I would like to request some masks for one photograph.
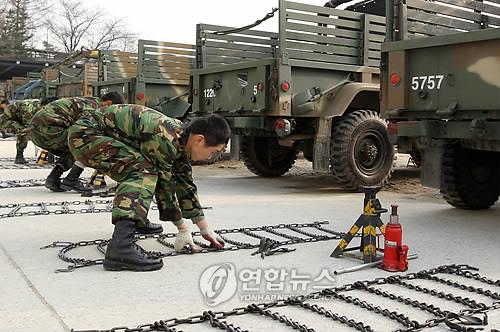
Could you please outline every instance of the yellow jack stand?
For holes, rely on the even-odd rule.
[[[36,164],[40,165],[44,165],[48,163],[48,152],[45,150],[41,150],[36,162]]]
[[[330,256],[337,258],[342,256],[349,251],[359,250],[363,253],[362,258],[364,263],[369,263],[377,261],[377,227],[383,235],[385,232],[385,226],[379,216],[389,210],[382,208],[380,201],[375,196],[382,187],[376,186],[364,186],[363,190],[365,194],[363,214],[359,217],[355,223],[343,237],[335,249]],[[359,247],[347,248],[350,242],[358,232],[360,230],[362,231],[361,244]],[[360,258],[362,257],[351,255],[355,258]]]
[[[99,189],[107,186],[106,182],[105,181],[104,174],[97,172],[99,171],[94,171],[93,175],[91,176],[89,184],[91,185],[94,190],[97,189]]]

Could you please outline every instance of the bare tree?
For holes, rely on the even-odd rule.
[[[29,15],[30,28],[34,30],[38,29],[45,24],[45,17],[49,14],[51,9],[52,9],[52,5],[46,0],[27,0],[26,3],[27,11]],[[14,0],[8,0],[11,2]]]
[[[55,16],[47,20],[46,24],[55,39],[63,48],[65,52],[72,53],[82,48],[97,49],[107,49],[111,48],[117,43],[127,40],[134,39],[135,35],[127,30],[124,23],[121,19],[106,17],[101,11],[84,7],[83,3],[75,0],[60,0],[61,10]]]
[[[96,33],[94,30],[90,35],[89,42],[89,46],[94,49],[110,49],[119,45],[125,45],[125,47],[118,47],[123,50],[127,50],[126,45],[133,43],[137,39],[136,35],[128,31],[122,19],[113,18],[112,20],[106,21],[101,25],[101,29]]]

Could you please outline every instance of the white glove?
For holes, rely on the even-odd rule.
[[[187,246],[189,246],[191,250],[191,252],[195,253],[199,252],[203,249],[194,243],[194,242],[189,228],[183,228],[185,229],[180,229],[177,234],[174,244],[174,247],[175,251],[180,252]]]
[[[225,244],[224,240],[216,233],[209,228],[207,227],[208,228],[200,229],[200,233],[204,239],[210,242],[212,246],[218,249],[223,249]]]

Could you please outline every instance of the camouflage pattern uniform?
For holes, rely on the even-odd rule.
[[[7,107],[4,113],[0,117],[0,129],[4,129],[16,133],[16,147],[17,151],[23,151],[27,146],[29,139],[30,124],[34,115],[41,109],[40,101],[36,99],[17,101]]]
[[[181,122],[147,107],[136,105],[113,105],[106,108],[100,109],[90,115],[83,117],[70,128],[69,137],[69,144],[71,152],[78,161],[101,172],[106,174],[119,183],[113,204],[112,217],[113,224],[123,218],[135,221],[137,226],[141,226],[145,223],[152,199],[155,194],[159,210],[160,220],[174,222],[186,217],[196,222],[203,219],[204,215],[197,196],[197,188],[193,180],[190,159],[183,147],[186,139],[182,134]]]
[[[58,164],[62,165],[65,171],[71,168],[74,162],[74,159],[69,150],[67,140],[69,127],[75,123],[85,112],[96,110],[99,106],[99,99],[90,97],[73,97],[60,99],[52,102],[43,107],[33,118],[31,124],[32,129],[31,136],[33,143],[42,148],[59,157]]]

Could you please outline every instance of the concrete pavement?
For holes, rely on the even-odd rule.
[[[42,246],[57,240],[76,241],[110,238],[112,230],[109,214],[23,217],[0,219],[0,331],[62,331],[92,329],[105,329],[117,326],[136,326],[142,323],[174,317],[186,317],[209,309],[217,311],[250,304],[237,295],[216,307],[207,306],[199,289],[199,278],[207,268],[217,264],[230,263],[238,270],[295,270],[302,274],[317,276],[325,269],[329,271],[359,264],[347,259],[335,259],[328,257],[336,245],[336,241],[296,245],[296,252],[259,259],[247,250],[164,258],[165,267],[160,271],[150,273],[106,272],[99,266],[83,268],[71,273],[54,273],[55,269],[67,267],[57,256],[57,249],[39,250]],[[234,162],[208,167],[196,167],[195,172],[202,204],[214,208],[205,212],[213,228],[227,228],[329,220],[331,229],[346,232],[361,212],[363,195],[343,192],[330,176],[310,174],[304,161],[290,175],[275,179],[257,178]],[[415,190],[409,194],[393,190],[382,192],[379,196],[384,206],[396,203],[400,205],[401,222],[404,229],[404,242],[410,246],[410,253],[418,253],[420,258],[410,262],[410,273],[446,264],[470,264],[480,268],[480,274],[500,280],[499,253],[500,204],[486,211],[466,211],[451,208],[432,190]],[[79,195],[69,193],[51,194],[43,187],[0,190],[0,204],[44,201],[83,200]],[[326,304],[334,310],[370,324],[376,331],[389,331],[403,326],[380,316],[338,301]],[[280,310],[320,331],[354,331],[348,327],[297,309],[286,308]],[[254,332],[269,329],[287,331],[286,327],[267,319],[251,315],[231,320]],[[377,268],[336,277],[332,285],[340,285],[358,280],[389,276]],[[374,303],[390,307],[423,321],[433,316],[369,295],[356,293]],[[43,178],[50,170],[0,170],[0,179]],[[70,253],[82,257],[101,257],[94,248],[81,248]],[[464,306],[435,298],[433,302],[448,310],[461,310]],[[401,170],[396,175],[418,183],[416,171]],[[490,315],[490,328],[500,328],[500,314],[496,311]],[[0,156],[7,156],[12,149],[12,142],[0,142]],[[181,328],[185,331],[209,331],[208,326],[195,325]],[[470,294],[447,286],[437,286],[441,289],[465,296]],[[398,294],[422,298],[421,294],[399,289]],[[153,241],[145,241],[140,243],[147,249],[159,249]],[[482,285],[475,281],[466,281],[499,293],[499,287]],[[476,299],[490,303],[491,299],[473,294]],[[151,211],[150,216],[153,221],[158,221],[157,211]],[[163,223],[167,231],[174,232],[173,225]]]

